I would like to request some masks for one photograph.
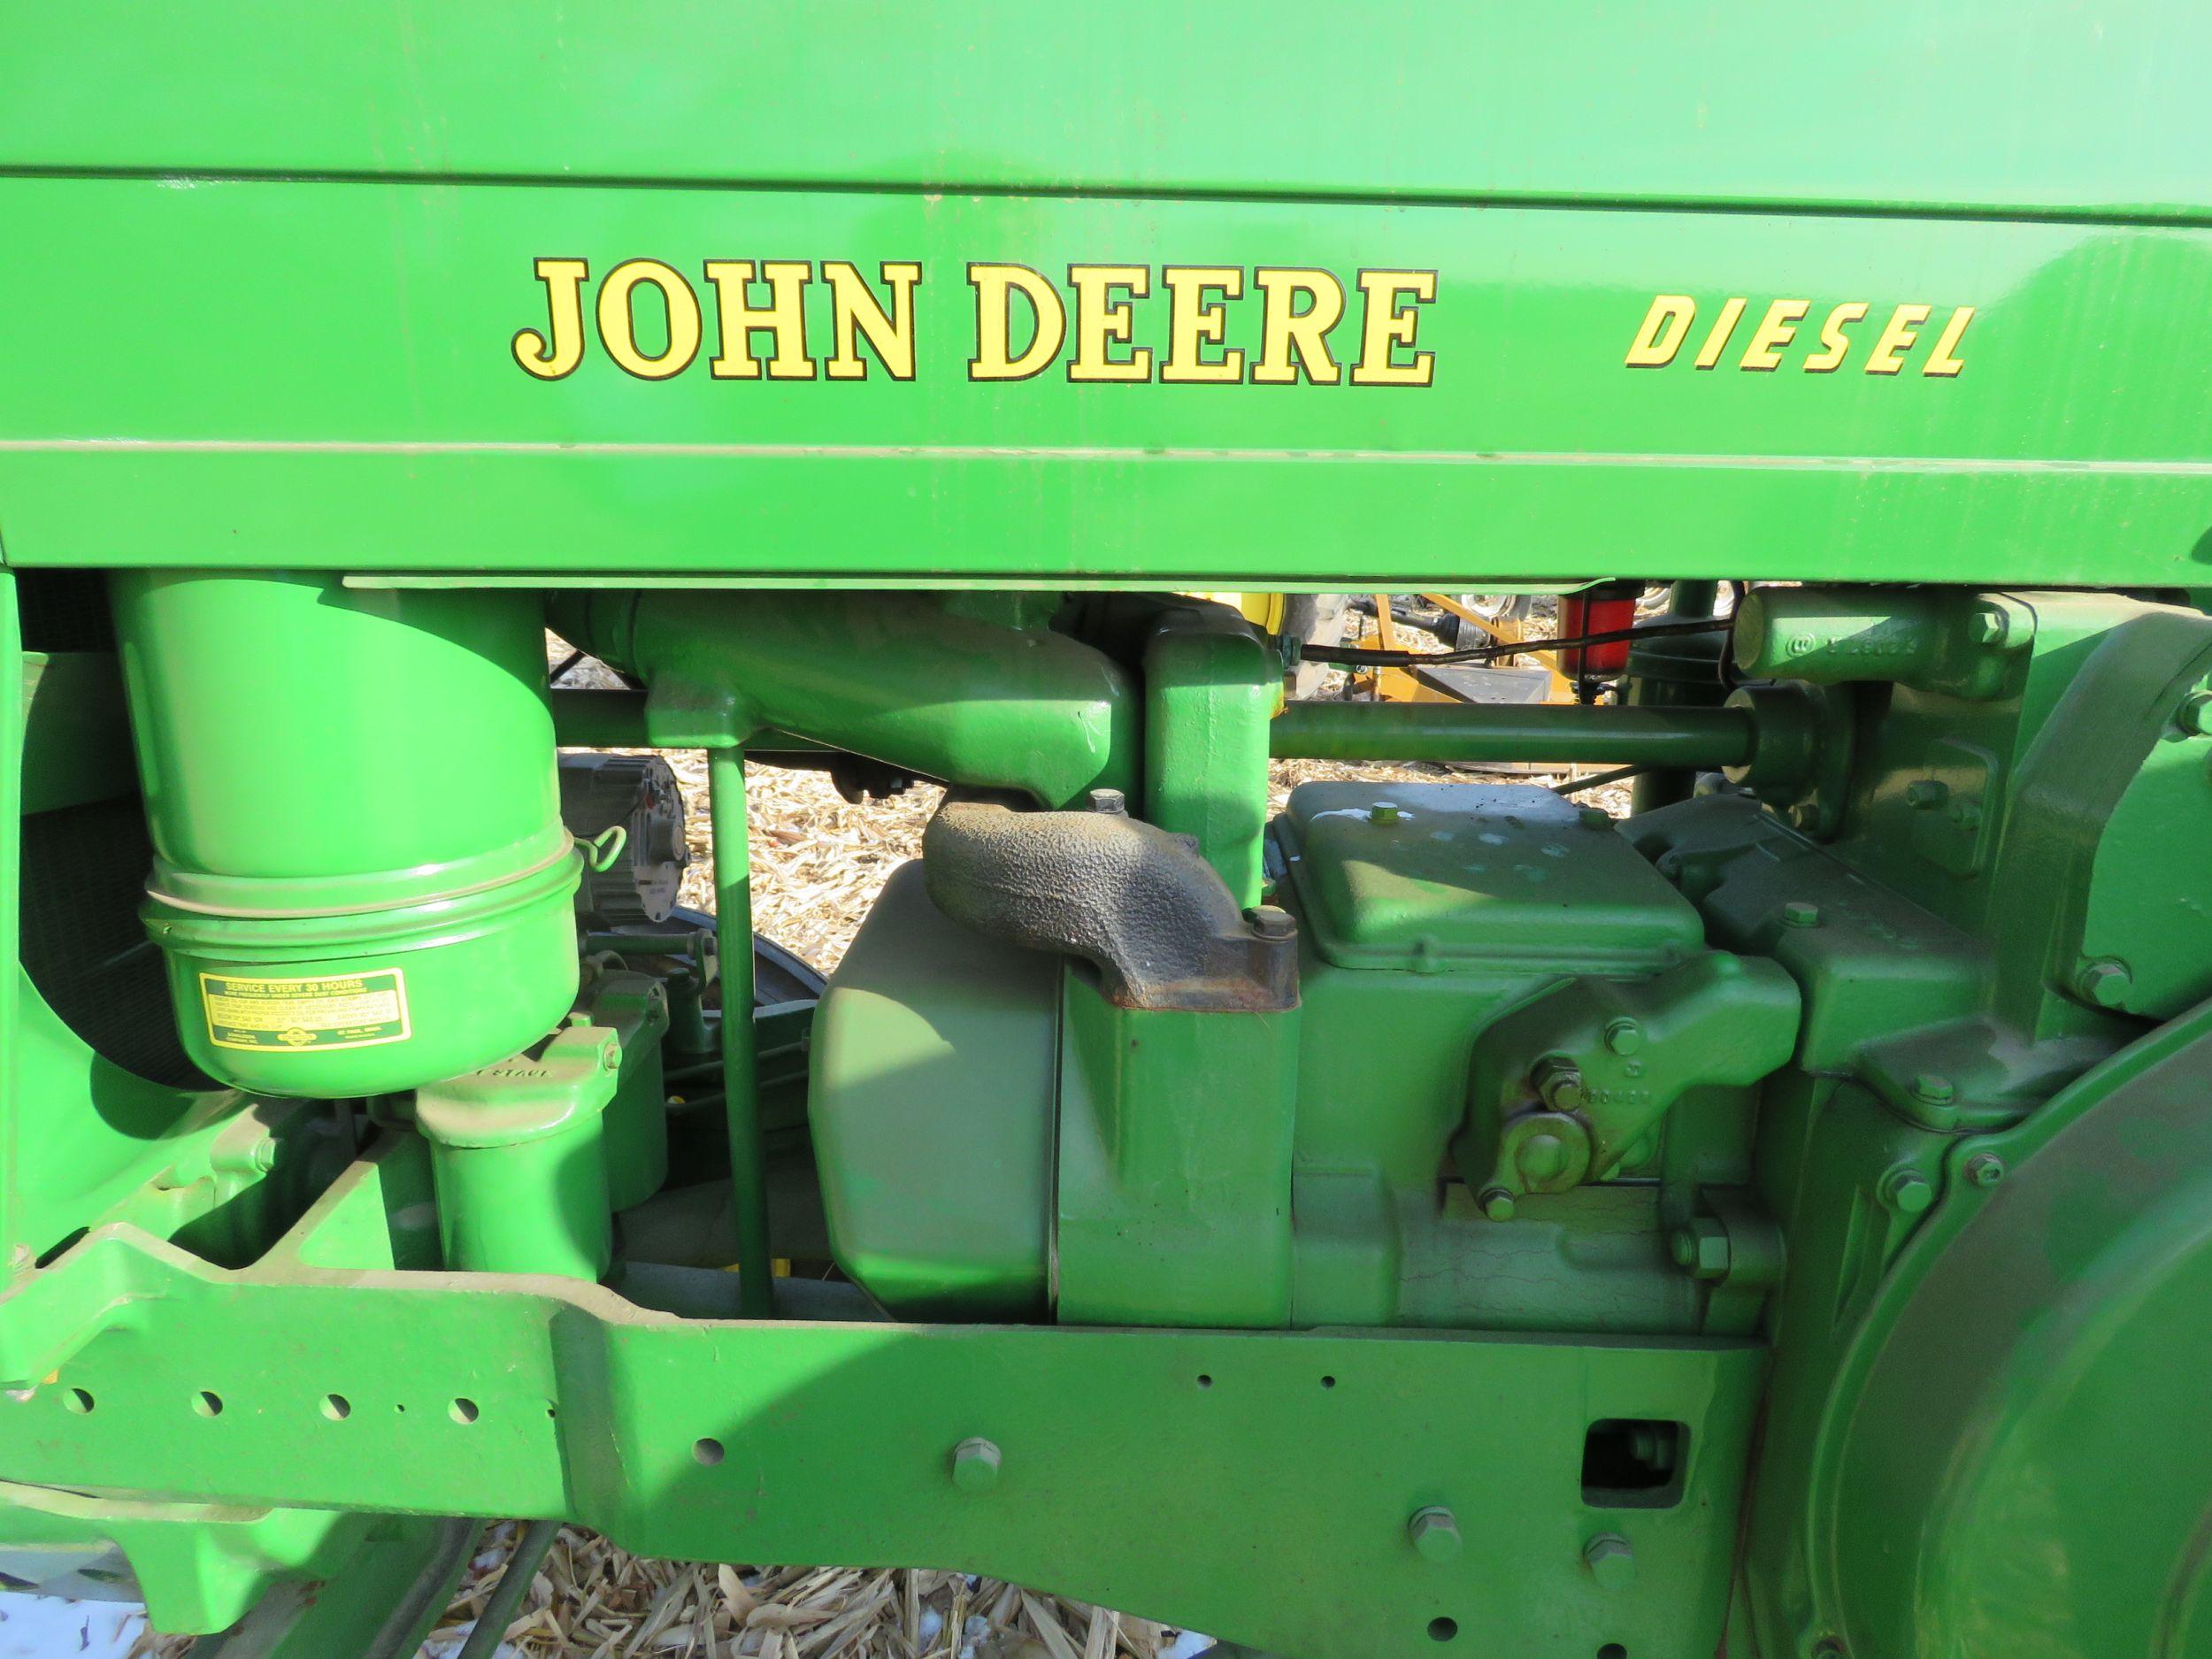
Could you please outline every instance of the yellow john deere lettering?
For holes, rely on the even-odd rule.
[[[1852,334],[1853,326],[1874,314],[1870,302],[1852,300],[1835,303],[1817,313],[1809,299],[1781,297],[1767,303],[1732,365],[1740,371],[1766,373],[1790,367],[1809,373],[1830,373],[1844,367],[1863,342]],[[1631,368],[1664,368],[1676,362],[1700,315],[1699,302],[1690,295],[1655,295],[1624,359]],[[1905,372],[1936,308],[1922,302],[1895,304],[1878,330],[1867,330],[1869,343],[1856,365],[1868,374],[1894,376]],[[1728,350],[1751,302],[1745,296],[1730,296],[1715,308],[1692,362],[1698,371],[1725,366]],[[1952,308],[1916,371],[1924,378],[1956,378],[1965,366],[1957,350],[1977,308],[1959,304]],[[563,267],[545,275],[556,317],[577,314],[573,300],[563,303],[570,278]],[[1793,352],[1801,328],[1816,335],[1816,346]]]
[[[1434,353],[1418,346],[1422,309],[1439,298],[1436,271],[1361,267],[1349,280],[1320,268],[1070,264],[1060,279],[1018,263],[971,261],[964,269],[972,326],[961,357],[970,381],[1030,380],[1063,359],[1068,381],[1429,387],[1435,378]],[[919,261],[881,261],[872,276],[851,262],[704,260],[698,283],[668,262],[636,257],[615,264],[595,280],[587,258],[544,257],[533,260],[545,320],[512,336],[514,362],[536,380],[560,380],[585,365],[594,336],[603,355],[626,373],[649,381],[673,379],[702,363],[715,380],[916,379],[918,290],[926,282]]]

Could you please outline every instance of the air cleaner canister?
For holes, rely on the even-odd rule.
[[[112,599],[155,859],[142,916],[165,956],[183,1042],[196,1064],[219,1080],[260,1094],[326,1098],[389,1093],[459,1075],[522,1050],[559,1024],[578,988],[572,904],[581,862],[559,818],[553,734],[543,688],[542,633],[534,598],[506,592],[349,589],[334,577],[293,573],[131,572],[113,578]]]

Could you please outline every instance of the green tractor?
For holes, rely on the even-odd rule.
[[[248,0],[165,8],[15,5],[0,75],[0,1571],[19,1585],[101,1580],[233,1659],[398,1659],[415,1651],[489,1519],[581,1523],[634,1552],[688,1561],[926,1565],[1036,1585],[1288,1659],[2208,1659],[2212,1633],[2212,11],[2189,4],[1867,5],[1809,20],[1751,5],[1041,7]],[[1299,661],[1422,671],[1440,641],[1313,646],[1193,593],[1580,593],[1546,639],[1589,695],[1518,704],[1286,699]],[[944,802],[825,984],[752,941],[745,760],[829,768],[861,795],[930,781]],[[562,785],[561,749],[708,756],[714,911],[674,910],[667,788],[644,766]],[[1432,782],[1320,780],[1270,810],[1272,764],[1448,762]],[[1627,816],[1483,769],[1532,763],[1632,776]],[[549,683],[547,629],[611,669],[603,689]]]

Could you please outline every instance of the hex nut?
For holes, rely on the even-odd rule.
[[[1968,1179],[1975,1185],[1985,1187],[1993,1186],[2002,1180],[2007,1171],[2003,1160],[1993,1153],[1982,1152],[1970,1156],[1962,1167]]]
[[[1586,1100],[1586,1085],[1581,1071],[1571,1062],[1556,1057],[1540,1064],[1534,1079],[1537,1094],[1549,1110],[1563,1113],[1571,1113],[1581,1109]]]
[[[1634,1583],[1636,1566],[1633,1548],[1626,1538],[1617,1533],[1602,1533],[1590,1539],[1584,1548],[1583,1559],[1601,1589],[1617,1594]]]
[[[1510,1221],[1516,1212],[1517,1205],[1515,1196],[1510,1190],[1502,1186],[1493,1186],[1484,1189],[1479,1195],[1478,1202],[1486,1218],[1494,1222]]]
[[[1924,1213],[1933,1202],[1934,1188],[1924,1174],[1916,1169],[1905,1167],[1893,1170],[1884,1178],[1881,1187],[1882,1202],[1897,1213],[1909,1216]]]
[[[2076,988],[2085,1000],[2098,1007],[2116,1008],[2124,1001],[2132,984],[2131,972],[2125,962],[2115,957],[2102,957],[2084,964],[2076,975]]]
[[[1808,901],[1796,900],[1786,902],[1782,908],[1781,919],[1786,926],[1801,928],[1815,927],[1820,925],[1821,915],[1817,905]]]
[[[950,1471],[954,1484],[962,1490],[969,1492],[986,1492],[995,1486],[999,1479],[1002,1460],[1000,1449],[992,1440],[980,1437],[972,1437],[960,1442],[952,1452]]]
[[[1638,1052],[1644,1044],[1644,1033],[1640,1024],[1632,1018],[1620,1017],[1609,1021],[1604,1029],[1604,1041],[1609,1050],[1617,1056],[1626,1056]]]
[[[1934,1072],[1922,1072],[1914,1078],[1911,1087],[1914,1096],[1924,1103],[1933,1105],[1947,1105],[1955,1101],[1956,1093],[1955,1086],[1947,1078]]]
[[[1717,1279],[1725,1277],[1732,1264],[1732,1249],[1725,1226],[1715,1218],[1700,1217],[1672,1232],[1669,1244],[1675,1264],[1698,1279]]]
[[[1426,1507],[1416,1512],[1408,1522],[1408,1536],[1414,1548],[1426,1560],[1440,1563],[1450,1561],[1460,1554],[1463,1542],[1451,1509],[1440,1505]]]

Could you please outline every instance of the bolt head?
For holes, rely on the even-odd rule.
[[[1802,928],[1815,927],[1820,925],[1821,915],[1817,905],[1809,901],[1797,900],[1786,902],[1782,908],[1781,918],[1786,926]]]
[[[1426,1560],[1440,1563],[1450,1561],[1461,1554],[1463,1540],[1453,1513],[1444,1506],[1431,1506],[1416,1512],[1408,1522],[1408,1536],[1414,1548]]]
[[[1621,1592],[1633,1583],[1636,1572],[1634,1552],[1629,1540],[1617,1533],[1603,1533],[1593,1538],[1584,1546],[1584,1560],[1601,1589],[1610,1593]]]
[[[1000,1449],[989,1439],[972,1437],[961,1442],[954,1450],[951,1460],[951,1476],[955,1485],[963,1491],[979,1492],[989,1490],[996,1485],[999,1479],[1002,1460]]]
[[[1401,817],[1400,808],[1394,803],[1388,802],[1378,802],[1371,806],[1368,814],[1371,822],[1379,825],[1395,824]]]
[[[1617,1056],[1626,1056],[1638,1052],[1644,1044],[1644,1033],[1639,1023],[1632,1018],[1622,1017],[1610,1021],[1604,1029],[1604,1041],[1609,1050]]]
[[[1916,1170],[1908,1168],[1892,1171],[1883,1182],[1882,1194],[1884,1203],[1898,1213],[1909,1216],[1924,1213],[1933,1202],[1934,1188],[1925,1176]]]
[[[1985,1187],[1995,1185],[2004,1178],[2006,1167],[2001,1158],[1993,1154],[1984,1152],[1970,1156],[1963,1167],[1966,1178],[1975,1185]]]
[[[1920,1101],[1930,1105],[1945,1105],[1955,1102],[1956,1090],[1950,1079],[1938,1073],[1924,1072],[1916,1076],[1912,1083],[1912,1094]]]
[[[1269,940],[1288,939],[1295,931],[1294,920],[1286,910],[1274,905],[1261,905],[1246,911],[1246,918],[1256,936]]]
[[[2077,974],[2076,986],[2082,996],[2095,1006],[2108,1008],[2117,1007],[2124,1001],[2131,987],[2131,972],[2125,963],[2115,957],[2103,957],[2085,964]]]
[[[2212,691],[2199,690],[2185,697],[2177,711],[2176,719],[2180,729],[2185,733],[2193,735],[2212,735]]]
[[[1613,822],[1611,816],[1601,808],[1594,806],[1584,806],[1578,809],[1579,822],[1586,827],[1593,829],[1601,829],[1609,828]]]
[[[2009,619],[2001,607],[1986,604],[1977,609],[1972,614],[1970,624],[1970,635],[1976,644],[1986,646],[1999,645],[2004,642],[2009,632]]]
[[[1479,1196],[1479,1203],[1486,1217],[1494,1222],[1509,1221],[1513,1217],[1517,1208],[1515,1195],[1503,1186],[1493,1186],[1484,1189]]]
[[[1109,787],[1091,789],[1088,796],[1091,810],[1107,816],[1124,818],[1128,817],[1125,794],[1121,790]]]
[[[1702,1217],[1674,1231],[1670,1239],[1670,1252],[1677,1266],[1698,1279],[1717,1279],[1725,1277],[1731,1266],[1731,1248],[1726,1230],[1717,1220]]]
[[[1568,1062],[1555,1059],[1539,1067],[1535,1081],[1538,1094],[1549,1110],[1563,1113],[1571,1113],[1581,1110],[1586,1101],[1586,1082],[1578,1067]]]
[[[1905,799],[1910,808],[1920,810],[1928,810],[1940,806],[1950,794],[1947,786],[1939,780],[1926,778],[1914,780],[1906,787]]]

